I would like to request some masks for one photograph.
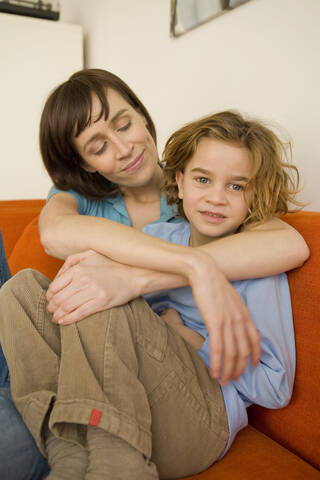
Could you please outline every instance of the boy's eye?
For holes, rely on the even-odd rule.
[[[118,131],[125,131],[129,129],[131,125],[131,121],[128,121],[126,124],[118,128]]]
[[[210,182],[210,180],[206,177],[197,177],[196,180],[198,183],[206,184]]]
[[[98,156],[102,154],[106,150],[107,144],[107,142],[104,142],[102,146],[98,151],[94,152],[94,155],[98,155]]]
[[[229,188],[234,191],[242,191],[244,187],[242,185],[236,184],[230,184]]]

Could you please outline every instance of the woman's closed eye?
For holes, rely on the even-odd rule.
[[[103,142],[102,147],[98,150],[95,152],[94,151],[94,155],[100,156],[99,155],[103,154],[107,147],[107,142],[105,142],[107,141]]]
[[[118,128],[118,131],[125,131],[129,129],[131,125],[131,121],[126,122],[123,126],[122,126]]]

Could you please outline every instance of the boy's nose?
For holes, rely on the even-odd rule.
[[[216,186],[208,191],[206,197],[206,201],[214,205],[226,204],[227,200],[226,195],[224,188]]]

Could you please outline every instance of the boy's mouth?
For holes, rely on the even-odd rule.
[[[211,223],[219,223],[223,221],[226,217],[226,216],[220,213],[216,212],[206,211],[200,211],[200,213],[203,218]]]
[[[218,218],[227,218],[224,215],[216,212],[204,211],[200,211],[201,214],[211,216],[209,217]]]

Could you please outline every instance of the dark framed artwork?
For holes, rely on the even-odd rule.
[[[178,37],[191,30],[241,5],[252,0],[171,0],[171,21],[170,32],[173,37]]]
[[[6,13],[47,19],[52,20],[58,20],[60,12],[59,1],[55,0],[50,1],[40,0],[36,1],[28,0],[0,0],[0,12]]]

